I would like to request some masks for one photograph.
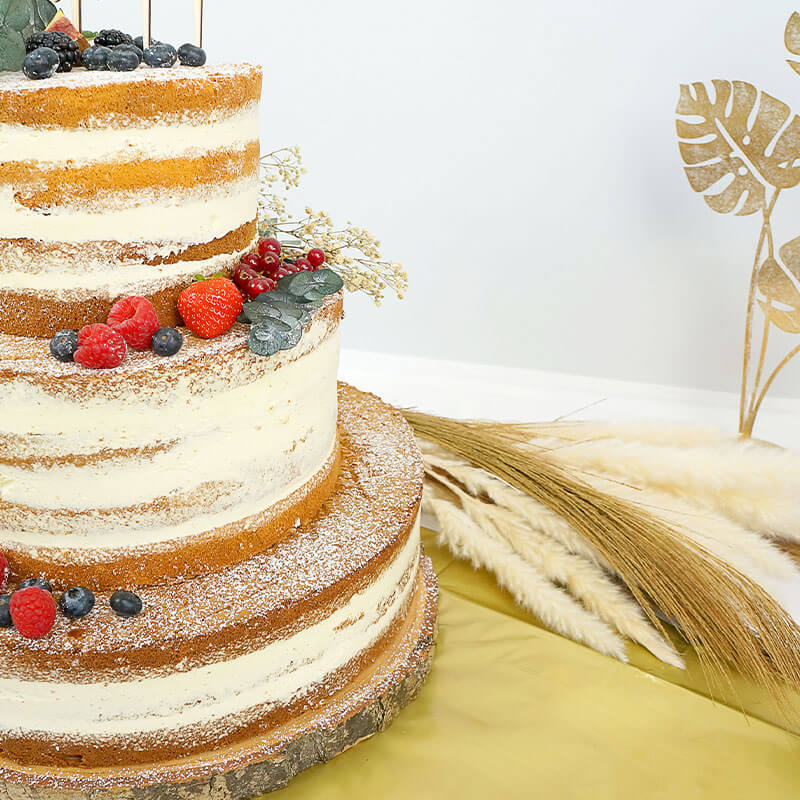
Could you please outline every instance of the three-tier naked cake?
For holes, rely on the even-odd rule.
[[[97,600],[91,613],[75,620],[59,613],[48,636],[31,640],[12,627],[0,628],[0,797],[249,797],[284,784],[299,770],[329,757],[385,726],[421,685],[431,661],[436,611],[436,586],[430,563],[420,552],[419,527],[422,469],[413,435],[401,416],[376,398],[337,383],[341,292],[314,304],[298,345],[266,357],[250,352],[247,326],[239,323],[219,338],[202,339],[183,328],[184,346],[169,358],[132,350],[117,368],[96,370],[52,358],[47,345],[54,332],[104,321],[117,299],[136,295],[152,301],[162,325],[181,325],[176,298],[197,274],[229,273],[256,239],[261,70],[245,65],[118,72],[76,71],[33,82],[16,73],[0,75],[0,548],[12,569],[6,593],[30,577],[47,579],[55,597],[75,585],[91,589]],[[125,617],[113,612],[108,598],[119,589],[134,591],[142,600],[141,614]]]

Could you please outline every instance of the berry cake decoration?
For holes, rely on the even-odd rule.
[[[5,14],[0,44],[0,371],[0,795],[28,798],[214,796],[248,799],[285,785],[296,773],[383,729],[421,687],[433,658],[438,590],[430,561],[421,551],[419,517],[424,469],[413,433],[401,415],[378,399],[337,381],[344,288],[380,293],[381,274],[400,275],[362,229],[335,231],[326,215],[311,213],[297,223],[279,219],[263,203],[262,169],[272,163],[290,185],[293,166],[275,151],[263,157],[259,135],[261,68],[249,64],[208,64],[198,19],[196,41],[178,46],[151,38],[147,20],[141,38],[114,28],[83,32],[78,3],[72,20],[45,0],[14,0]],[[345,255],[355,241],[361,256]]]

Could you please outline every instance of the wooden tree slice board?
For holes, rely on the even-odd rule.
[[[227,748],[169,762],[114,769],[59,769],[27,767],[0,759],[0,800],[173,800],[248,800],[286,786],[299,772],[328,760],[385,728],[416,695],[430,670],[435,646],[439,589],[430,559],[423,556],[412,602],[405,622],[383,654],[351,683],[319,705],[281,726]]]

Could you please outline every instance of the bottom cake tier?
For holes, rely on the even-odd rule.
[[[401,416],[372,396],[341,385],[339,427],[343,463],[336,488],[315,519],[264,553],[227,570],[174,584],[141,588],[146,613],[126,621],[100,610],[85,619],[55,628],[52,636],[35,642],[23,641],[15,631],[0,631],[0,798],[176,798],[181,797],[248,798],[282,786],[300,770],[327,759],[386,726],[398,710],[413,697],[428,672],[433,652],[438,592],[430,561],[420,554],[419,523],[422,471],[413,435]]]

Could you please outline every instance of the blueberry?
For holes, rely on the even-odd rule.
[[[113,49],[108,58],[107,65],[109,70],[121,72],[124,71],[132,71],[137,69],[140,63],[139,58],[134,51],[123,50],[119,50]]]
[[[31,577],[22,581],[17,588],[20,590],[34,586],[50,593],[52,593],[52,587],[49,582],[42,578],[36,577]]]
[[[134,37],[133,42],[140,50],[144,51],[144,46],[143,37],[142,35]],[[161,44],[161,42],[151,37],[150,46]]]
[[[206,61],[206,54],[203,49],[191,43],[185,43],[178,48],[177,54],[181,64],[185,66],[198,67],[204,65]]]
[[[71,619],[75,619],[83,617],[90,613],[95,603],[95,598],[93,593],[87,588],[78,586],[70,589],[61,596],[58,604],[59,608],[63,615]]]
[[[23,73],[30,79],[37,80],[49,78],[53,76],[60,65],[60,58],[57,52],[51,48],[43,47],[39,47],[26,55],[23,62],[22,69]]]
[[[55,334],[51,340],[49,345],[51,354],[58,360],[64,362],[71,362],[78,345],[78,333],[72,330],[61,330]]]
[[[8,628],[13,626],[13,623],[10,612],[9,603],[11,597],[10,593],[0,596],[0,628]]]
[[[173,66],[177,60],[177,52],[174,47],[168,44],[155,44],[145,50],[143,55],[144,61],[148,66],[160,68],[168,68]]]
[[[82,64],[89,70],[108,70],[108,59],[112,52],[110,48],[102,46],[93,46],[84,50],[82,57]]]
[[[112,609],[116,615],[125,618],[133,617],[141,612],[143,604],[139,596],[131,592],[123,590],[117,590],[111,597],[109,602]]]
[[[127,43],[117,45],[112,48],[112,51],[121,52],[129,52],[135,54],[140,64],[143,59],[143,55],[142,50],[133,44]]]
[[[158,355],[167,357],[175,354],[181,349],[183,342],[182,334],[177,329],[170,327],[162,327],[152,336],[152,349]]]

